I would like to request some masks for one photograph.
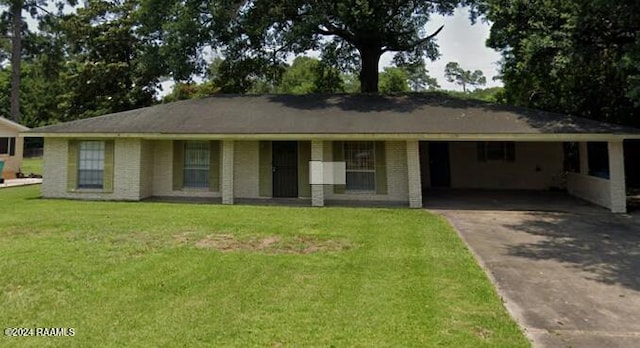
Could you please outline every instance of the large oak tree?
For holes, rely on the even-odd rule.
[[[475,18],[480,1],[476,0],[252,0],[229,1],[175,0],[168,4],[165,0],[145,0],[142,5],[148,35],[158,40],[159,51],[168,53],[165,59],[175,78],[180,79],[203,66],[198,56],[203,47],[216,47],[225,55],[227,67],[220,69],[236,75],[254,74],[263,68],[266,75],[270,73],[268,68],[281,65],[291,53],[299,54],[308,50],[317,50],[321,52],[322,60],[344,71],[351,69],[359,71],[361,92],[378,92],[378,66],[381,55],[386,52],[397,52],[396,60],[406,63],[420,61],[425,57],[435,59],[438,55],[438,47],[433,39],[443,27],[428,32],[425,28],[433,14],[451,15],[458,6],[472,6],[471,17]],[[238,89],[222,84],[223,90],[240,91],[246,87],[247,79],[239,79],[244,84]]]

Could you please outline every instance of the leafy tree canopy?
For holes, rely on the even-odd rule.
[[[390,93],[407,92],[410,90],[408,82],[408,76],[407,71],[403,69],[398,67],[385,67],[382,73],[380,73],[380,92],[386,93]]]
[[[404,69],[407,73],[410,89],[414,92],[421,92],[427,90],[436,90],[441,88],[436,79],[430,76],[425,66],[424,61],[420,60],[420,61],[412,63],[400,63],[399,66]]]
[[[481,70],[469,71],[471,70],[465,70],[456,62],[450,62],[446,65],[444,74],[446,79],[450,82],[454,82],[462,87],[465,94],[467,91],[467,86],[478,86],[486,84],[486,78]]]
[[[165,103],[188,99],[197,99],[206,97],[214,95],[219,92],[219,88],[215,86],[215,84],[211,82],[205,82],[200,84],[194,83],[176,83],[173,87],[172,92],[164,97],[162,101]]]
[[[505,95],[509,103],[615,122],[640,125],[640,119],[634,116],[640,108],[640,3],[636,0],[595,0],[591,1],[569,0],[548,1],[544,0],[488,0],[487,18],[493,22],[488,45],[502,52],[502,79],[505,84]]]
[[[202,54],[206,47],[217,47],[221,44],[228,66],[220,70],[223,75],[239,76],[259,73],[269,76],[277,76],[279,68],[290,53],[299,54],[308,50],[320,50],[324,62],[345,72],[358,70],[362,92],[376,92],[378,88],[378,65],[380,56],[386,52],[396,52],[396,60],[411,63],[426,58],[435,59],[438,55],[438,47],[433,39],[440,29],[429,33],[424,29],[432,14],[451,15],[458,6],[472,6],[472,18],[477,15],[479,0],[438,0],[428,1],[406,0],[292,0],[203,1],[199,0],[144,0],[142,4],[142,16],[147,37],[158,42],[158,52],[165,54],[168,69],[176,79],[185,79],[204,66]],[[241,79],[222,87],[224,91],[236,91],[248,90],[247,79]]]
[[[135,34],[136,23],[136,2],[102,1],[90,1],[82,8],[77,9],[76,13],[64,16],[60,20],[61,33],[68,55],[63,78],[67,87],[61,101],[66,114],[65,119],[90,117],[107,113],[127,110],[150,105],[155,101],[155,92],[158,85],[160,73],[154,64],[148,62],[144,44]]]
[[[338,70],[330,67],[317,59],[309,57],[302,56],[296,58],[292,63],[291,67],[287,68],[282,77],[282,81],[276,90],[280,93],[293,94],[326,93],[335,93],[344,91],[342,79]]]

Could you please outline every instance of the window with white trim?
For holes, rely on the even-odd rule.
[[[344,156],[346,164],[346,189],[350,191],[372,192],[375,191],[375,144],[371,141],[354,141],[350,142],[344,142]]]
[[[208,188],[210,184],[210,176],[209,172],[210,168],[210,145],[208,141],[186,141],[184,151],[184,166],[183,187],[188,188]]]
[[[105,141],[81,141],[79,144],[78,171],[78,188],[101,189],[103,188],[104,167],[105,153]]]

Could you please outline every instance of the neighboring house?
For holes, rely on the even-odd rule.
[[[23,138],[19,137],[19,133],[30,129],[28,128],[5,118],[0,117],[0,161],[4,161],[4,166],[1,177],[5,179],[10,179],[15,178],[16,173],[19,171],[22,164],[23,154]]]
[[[34,129],[23,135],[44,137],[44,181],[42,191],[43,197],[100,200],[142,200],[150,197],[197,198],[229,204],[240,201],[288,197],[308,200],[314,207],[338,201],[373,201],[385,204],[397,203],[421,208],[423,195],[433,188],[536,190],[567,188],[569,193],[619,212],[626,211],[623,148],[623,139],[640,139],[640,130],[578,118],[532,110],[456,99],[438,94],[410,94],[397,96],[361,95],[310,95],[218,96],[204,99],[181,101]],[[570,141],[580,150],[578,172],[565,175],[565,148]],[[599,152],[598,160],[587,161],[593,155]]]

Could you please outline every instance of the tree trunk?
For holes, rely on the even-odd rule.
[[[11,83],[10,110],[10,115],[14,122],[20,122],[21,117],[20,110],[20,90],[21,78],[20,74],[21,68],[22,34],[22,26],[23,22],[21,17],[22,13],[23,0],[15,0],[11,2],[12,28],[12,44],[11,55],[12,77]]]
[[[380,57],[382,53],[378,47],[373,47],[369,48],[358,48],[361,59],[361,68],[360,75],[361,93],[378,93],[378,83],[379,77],[378,68]]]

